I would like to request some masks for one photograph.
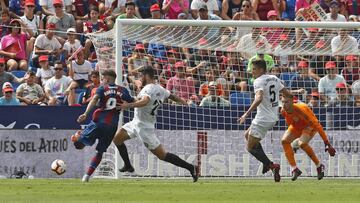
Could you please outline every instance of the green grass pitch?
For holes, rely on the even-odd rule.
[[[140,203],[186,202],[202,203],[243,202],[300,202],[311,203],[309,202],[340,203],[360,202],[360,179],[335,179],[329,178],[319,181],[315,179],[300,179],[294,182],[288,179],[283,179],[281,183],[276,183],[269,179],[238,179],[234,180],[218,179],[201,179],[196,183],[192,183],[190,179],[123,179],[115,180],[93,179],[88,183],[81,183],[79,179],[44,179],[22,180],[4,179],[0,180],[0,202],[8,203],[15,202],[82,202],[86,203],[95,202]]]

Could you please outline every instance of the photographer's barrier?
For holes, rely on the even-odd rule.
[[[91,157],[95,152],[93,148],[87,148],[83,150],[76,150],[69,137],[75,131],[71,130],[0,130],[0,176],[9,177],[14,171],[21,170],[37,178],[52,178],[59,177],[50,168],[51,162],[56,159],[63,159],[67,166],[67,172],[60,177],[68,178],[80,178],[88,165]],[[201,175],[212,177],[253,177],[261,176],[261,164],[252,157],[245,149],[244,131],[194,131],[190,130],[178,131],[157,130],[158,137],[168,151],[176,154],[190,162],[201,165]],[[317,134],[311,144],[319,158],[325,164],[327,176],[355,177],[360,175],[359,149],[360,145],[360,137],[357,130],[351,131],[332,131],[327,133],[337,152],[336,157],[330,157],[324,150],[324,144]],[[187,176],[189,172],[159,160],[151,154],[139,139],[126,142],[130,158],[136,171],[134,175],[141,176]],[[290,168],[284,155],[280,141],[283,131],[273,131],[262,141],[265,152],[276,162],[280,163],[282,168],[281,172],[282,176],[290,176]],[[300,168],[303,172],[303,176],[312,176],[316,174],[316,169],[314,165],[303,151],[299,150],[296,157]],[[106,161],[114,164],[115,160],[111,158]]]

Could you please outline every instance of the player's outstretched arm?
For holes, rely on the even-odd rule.
[[[177,103],[182,104],[187,106],[188,105],[186,101],[183,99],[174,94],[169,94],[171,95],[167,98],[171,99],[171,100],[176,102]]]
[[[88,115],[91,111],[96,105],[99,99],[99,95],[97,94],[94,95],[94,96],[87,106],[86,111],[78,117],[77,122],[80,123],[81,123],[86,120],[86,119]]]
[[[239,123],[240,121],[240,124],[244,123],[247,116],[250,115],[251,112],[256,109],[263,99],[263,90],[260,90],[256,92],[254,101],[253,102],[250,107],[238,120]]]
[[[134,102],[130,103],[124,102],[121,104],[120,103],[120,108],[124,110],[125,109],[134,108],[138,108],[146,106],[150,101],[150,97],[148,96],[143,96],[141,99],[137,100]]]
[[[291,90],[290,92],[287,88],[284,87],[284,88],[280,90],[280,93],[287,98],[291,98],[292,96]]]

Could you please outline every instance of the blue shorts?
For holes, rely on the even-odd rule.
[[[107,149],[111,143],[113,138],[114,137],[117,130],[117,126],[110,126],[102,125],[98,126],[97,124],[92,121],[91,121],[80,134],[80,139],[77,141],[82,143],[87,146],[91,146],[95,143],[96,139],[98,139],[98,143],[96,147],[96,150],[100,153],[106,152]]]

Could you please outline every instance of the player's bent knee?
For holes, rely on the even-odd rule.
[[[286,139],[282,139],[281,141],[282,145],[291,144],[291,142],[290,142]]]
[[[308,146],[308,143],[304,142],[299,140],[298,143],[298,144],[300,148],[304,148],[304,147]]]

